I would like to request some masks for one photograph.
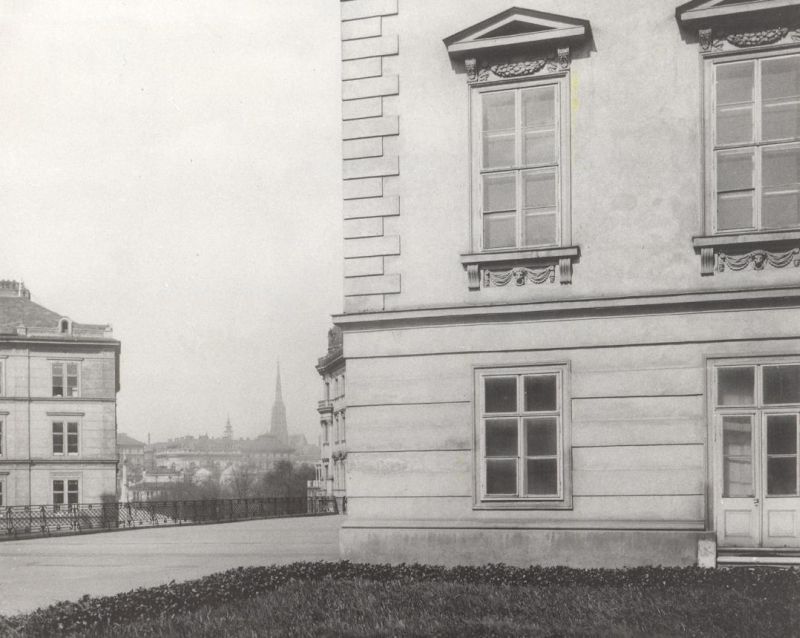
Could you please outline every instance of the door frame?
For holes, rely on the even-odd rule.
[[[706,531],[714,532],[719,543],[718,515],[722,496],[722,460],[721,419],[715,410],[717,401],[716,368],[724,366],[756,366],[756,371],[754,384],[755,403],[752,407],[754,429],[758,431],[758,441],[753,435],[753,463],[759,466],[758,476],[754,471],[754,491],[762,493],[756,496],[759,500],[759,546],[764,548],[764,500],[766,496],[766,465],[761,458],[756,459],[756,454],[763,456],[766,452],[764,439],[766,431],[766,415],[792,412],[784,406],[760,406],[760,399],[763,395],[761,368],[765,366],[788,364],[800,364],[800,352],[795,351],[790,353],[738,354],[708,354],[703,357],[706,373],[705,401],[706,405],[707,477],[706,502]],[[742,408],[741,414],[745,414],[748,408]],[[798,417],[798,427],[800,430],[800,417]],[[739,546],[728,546],[734,548]]]

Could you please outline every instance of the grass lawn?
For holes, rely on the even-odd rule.
[[[3,636],[72,635],[129,637],[162,636],[208,637],[229,636],[529,636],[800,636],[800,573],[763,570],[705,571],[696,569],[580,570],[531,568],[525,571],[507,567],[441,569],[420,567],[356,566],[345,563],[308,564],[294,573],[291,566],[237,570],[190,582],[57,606],[5,621]],[[222,600],[215,603],[215,586]]]

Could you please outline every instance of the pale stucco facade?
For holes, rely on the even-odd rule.
[[[2,281],[0,285],[0,434],[0,489],[3,506],[92,503],[115,499],[117,476],[116,428],[116,395],[119,389],[120,342],[114,339],[109,326],[75,323],[32,302],[29,293],[21,283]]]
[[[800,364],[800,220],[792,203],[771,223],[770,152],[793,152],[800,128],[775,141],[768,136],[768,106],[794,103],[782,94],[769,98],[771,64],[798,74],[797,3],[767,0],[751,13],[752,3],[691,2],[679,8],[675,0],[531,0],[511,5],[495,0],[342,0],[345,312],[334,319],[343,330],[347,375],[347,520],[340,535],[344,557],[360,560],[581,565],[692,564],[709,548],[797,548],[800,542],[797,439],[800,398],[787,389],[778,401],[770,394],[774,377],[793,379]],[[734,108],[762,114],[753,141],[721,142],[725,104],[723,78],[734,63],[755,73],[750,102],[741,99]],[[493,133],[486,94],[503,92],[516,105],[517,161],[493,174],[484,145]],[[719,162],[734,154],[755,156],[754,183],[730,192],[753,194],[753,227],[731,228]],[[524,121],[529,97],[546,89],[554,92],[556,159],[527,165],[521,146],[540,133]],[[555,174],[555,241],[527,240],[527,175]],[[514,174],[516,178],[516,239],[494,239],[487,183]],[[493,413],[489,386],[499,379],[512,379],[520,398],[539,379],[554,383],[553,404],[537,413],[526,402]],[[728,371],[750,380],[751,396],[729,404]],[[546,420],[552,427],[553,450],[522,431]],[[496,437],[502,426],[513,432],[503,453]],[[781,181],[782,197],[795,192],[795,176]]]

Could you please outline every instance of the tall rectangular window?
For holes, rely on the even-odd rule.
[[[567,469],[569,454],[568,424],[564,408],[565,401],[564,380],[565,368],[561,366],[548,366],[517,369],[478,371],[478,432],[480,472],[479,490],[482,502],[503,501],[536,502],[566,502],[569,496]]]
[[[745,59],[718,58],[712,62],[712,127],[713,168],[711,178],[715,184],[713,230],[722,233],[740,231],[771,231],[800,228],[800,54],[769,55],[762,54]]]
[[[77,422],[71,422],[57,421],[52,423],[52,442],[53,454],[63,455],[65,453],[71,455],[77,455],[79,451],[79,431]]]
[[[562,175],[565,163],[562,153],[561,99],[562,85],[560,78],[517,88],[482,88],[478,104],[480,111],[478,141],[480,147],[479,168],[481,246],[484,250],[559,246],[561,241]]]
[[[77,362],[53,362],[51,367],[52,369],[52,397],[75,397],[79,396],[79,367]]]

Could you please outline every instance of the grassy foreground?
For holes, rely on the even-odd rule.
[[[85,598],[76,603],[64,603],[26,615],[0,620],[0,636],[45,636],[60,635],[134,637],[167,636],[206,637],[231,636],[482,636],[800,636],[800,572],[745,569],[725,571],[690,569],[576,570],[561,568],[518,569],[500,565],[449,569],[419,566],[352,565],[348,563],[300,563],[287,566],[233,570],[198,580],[101,598]]]

